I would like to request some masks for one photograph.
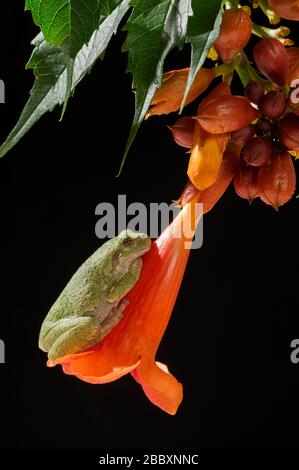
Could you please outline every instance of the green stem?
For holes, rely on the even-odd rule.
[[[253,23],[252,30],[253,34],[254,34],[259,37],[264,38],[274,38],[278,40],[284,45],[293,45],[293,41],[290,39],[286,39],[289,34],[290,34],[290,30],[289,28],[285,26],[281,26],[278,28],[269,28]]]
[[[262,82],[267,90],[272,88],[271,87],[271,83],[267,80],[262,79],[258,73],[251,64],[248,59],[245,53],[243,52],[241,59],[236,65],[236,70],[244,87],[248,84],[249,81],[254,80],[260,82]]]
[[[275,24],[279,23],[280,19],[280,17],[275,14],[273,10],[269,7],[267,0],[259,0],[259,5],[264,14],[267,16],[271,24]]]
[[[266,37],[267,37],[267,35],[263,30],[261,26],[254,23],[253,22],[252,29],[252,33],[261,38]]]
[[[222,64],[219,66],[214,67],[213,72],[214,70],[215,77],[224,76],[230,74],[234,71],[235,67],[235,63],[233,62],[232,62],[225,64],[227,63]]]

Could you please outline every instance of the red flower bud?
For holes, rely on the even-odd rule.
[[[291,150],[299,150],[299,116],[292,113],[288,113],[281,121],[280,124],[279,137],[282,144],[286,147]]]
[[[237,144],[242,146],[248,141],[252,138],[253,138],[256,132],[256,127],[252,124],[250,124],[236,131],[231,134],[231,141]]]
[[[234,59],[234,58],[247,44],[251,36],[252,28],[252,22],[248,13],[242,9],[229,9],[224,12],[219,36],[214,45],[218,54],[224,62],[228,62]]]
[[[299,20],[299,4],[298,0],[268,0],[269,5],[277,15],[283,18],[291,20]]]
[[[288,71],[289,73],[288,56],[286,50],[282,44],[278,40],[273,38],[263,39],[258,42],[254,48],[254,59],[256,64],[259,69],[266,77],[279,86],[282,87],[286,85],[288,81]]]
[[[264,95],[264,88],[263,83],[252,80],[247,84],[245,91],[245,93],[247,97],[250,101],[251,102],[257,105],[259,104]]]
[[[295,80],[299,80],[299,48],[297,47],[292,47],[288,49],[287,50],[289,65],[289,70],[288,83],[291,87],[292,82]]]
[[[231,92],[230,87],[226,82],[221,82],[221,83],[216,86],[216,87],[212,89],[208,96],[201,101],[198,108],[198,114],[204,111],[205,108],[213,101],[223,96],[231,96]]]
[[[177,144],[183,147],[190,148],[192,147],[192,143],[195,124],[195,120],[191,117],[183,117],[176,121],[176,123],[172,126],[168,126],[172,133],[174,139]]]
[[[247,165],[244,160],[242,160],[235,174],[234,179],[234,187],[237,194],[242,198],[247,199],[251,203],[258,195],[257,179],[258,169]]]
[[[248,165],[253,166],[257,166],[255,167],[261,166],[267,162],[271,158],[272,154],[272,142],[265,138],[261,137],[257,137],[250,140],[245,146],[243,150],[243,155],[244,159]]]
[[[294,193],[296,185],[296,176],[293,162],[291,157],[287,151],[274,157],[270,160],[262,167],[260,168],[258,176],[258,193],[262,201],[278,210],[279,207],[283,205],[291,199]]]
[[[252,107],[249,101],[246,97],[236,96],[222,96],[210,102],[195,118],[206,131],[213,134],[218,134],[236,131],[249,124],[259,115],[256,109]]]
[[[285,95],[283,91],[278,90],[276,91],[271,91],[266,94],[262,99],[260,109],[263,114],[270,119],[275,120],[281,118],[284,114],[286,110],[287,104],[287,100]]]

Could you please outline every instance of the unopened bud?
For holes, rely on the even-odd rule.
[[[247,97],[250,101],[251,102],[257,105],[259,104],[264,95],[264,88],[263,83],[252,80],[247,84],[245,91],[245,93]]]
[[[258,196],[257,179],[258,169],[251,166],[248,166],[244,160],[242,160],[235,174],[234,179],[234,187],[237,194],[242,198],[247,199],[250,203]]]
[[[288,202],[292,197],[295,191],[296,183],[296,176],[293,162],[291,157],[287,151],[282,154],[275,156],[262,167],[260,168],[258,176],[258,193],[262,201],[278,210],[278,208]]]
[[[243,157],[247,164],[251,166],[257,166],[255,167],[261,166],[267,162],[271,158],[272,154],[272,142],[265,138],[261,137],[257,137],[250,140],[245,146],[243,150]]]
[[[287,104],[287,99],[283,91],[279,90],[275,91],[271,91],[266,94],[262,99],[260,109],[263,114],[270,119],[275,120],[281,118],[284,114],[286,110]]]
[[[250,16],[244,9],[230,9],[225,11],[223,15],[222,22],[219,35],[214,46],[218,54],[224,62],[228,62],[234,59],[237,54],[246,46],[251,36],[252,30],[252,22]]]
[[[263,39],[258,42],[254,48],[254,59],[256,64],[259,69],[266,77],[279,86],[283,87],[287,84],[288,80],[288,73],[289,69],[287,52],[283,45],[276,39],[272,38],[267,39]]]
[[[246,97],[238,96],[222,96],[210,102],[195,118],[206,131],[213,134],[220,134],[235,131],[250,124],[251,122],[257,118],[258,114],[257,110],[252,106]]]

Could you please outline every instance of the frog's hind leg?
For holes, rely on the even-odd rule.
[[[98,323],[95,318],[87,317],[73,317],[72,319],[68,319],[67,324],[60,325],[59,324],[51,329],[49,333],[41,343],[42,348],[48,352],[49,359],[54,360],[69,354],[75,354],[84,351],[98,342],[102,336],[100,332]]]

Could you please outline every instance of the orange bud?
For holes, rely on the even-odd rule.
[[[239,163],[240,153],[240,146],[236,145],[230,142],[224,154],[222,163],[216,180],[214,184],[204,191],[201,194],[198,202],[203,203],[203,212],[206,213],[212,209],[225,192],[232,180],[234,176],[237,167]]]
[[[258,176],[258,193],[262,201],[278,210],[278,208],[288,202],[292,197],[295,191],[296,183],[296,176],[293,162],[291,157],[287,151],[282,154],[275,156],[262,167],[260,168]]]
[[[224,62],[228,62],[234,59],[237,54],[246,46],[251,36],[252,28],[252,22],[248,13],[242,9],[229,9],[224,12],[219,36],[214,45],[215,48],[218,54]]]
[[[193,119],[195,125],[191,155],[188,170],[188,176],[197,189],[204,190],[215,182],[221,165],[224,150],[225,150],[228,140],[228,135],[226,134],[214,136],[204,131],[198,122]],[[198,112],[202,111],[212,102],[217,98],[224,96],[231,95],[230,87],[226,82],[220,82],[199,105]]]
[[[289,65],[288,60],[288,56],[286,50],[279,40],[273,38],[261,39],[255,46],[254,49],[254,59],[256,64],[259,69],[266,77],[279,86],[283,87],[287,84],[288,80]]]
[[[210,102],[195,118],[206,131],[215,134],[227,133],[235,131],[250,124],[252,121],[258,117],[258,113],[256,109],[251,106],[250,102],[246,97],[238,96],[222,96]]]
[[[227,134],[217,136],[206,132],[197,124],[195,129],[188,170],[187,174],[196,188],[203,191],[215,182],[221,165],[223,154],[229,139]]]
[[[232,180],[236,169],[239,163],[240,147],[230,142],[224,154],[220,169],[217,176],[216,182],[204,191],[200,191],[189,181],[186,185],[182,194],[179,199],[175,202],[183,206],[190,202],[198,193],[200,195],[197,201],[203,203],[203,212],[206,213],[212,209],[224,193]]]
[[[285,19],[294,20],[295,20],[299,21],[299,1],[297,0],[268,0],[269,5],[276,14]]]
[[[237,194],[242,198],[247,199],[250,203],[258,196],[257,177],[258,173],[258,169],[254,167],[247,165],[245,161],[242,160],[235,174],[234,179],[234,187]]]
[[[172,71],[164,73],[162,87],[157,90],[151,103],[153,105],[148,112],[146,118],[147,118],[153,115],[157,115],[168,114],[179,110],[181,105],[187,83],[189,68]],[[213,69],[201,68],[196,76],[186,100],[185,105],[189,104],[191,102],[207,89],[215,76]]]
[[[172,133],[175,141],[179,146],[185,147],[190,149],[192,145],[194,129],[196,124],[194,119],[191,117],[184,117],[177,120],[173,126],[168,126]]]

